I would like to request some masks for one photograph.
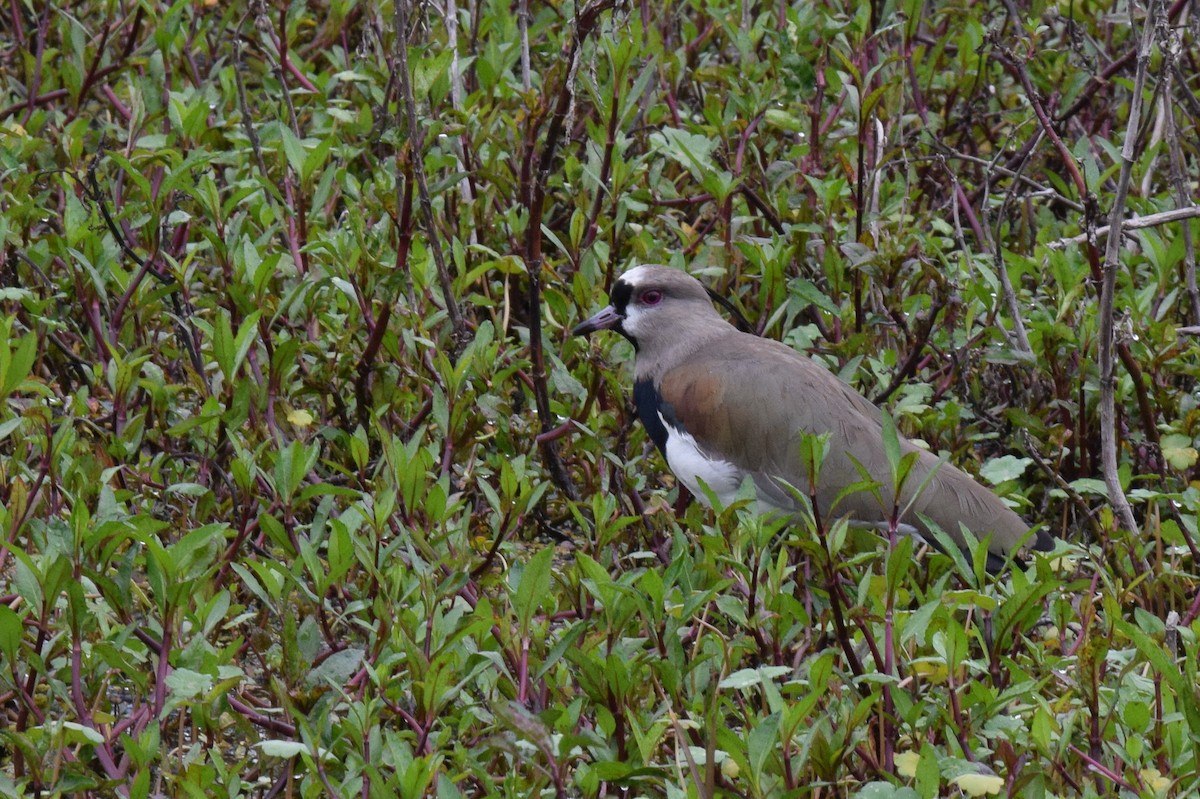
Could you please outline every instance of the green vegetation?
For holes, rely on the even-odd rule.
[[[1200,56],[1187,2],[1129,6],[1104,0],[770,3],[707,0],[389,4],[12,0],[0,9],[0,672],[0,794],[7,796],[746,796],[1185,796],[1200,790],[1198,398],[1200,295],[1194,287]],[[774,525],[737,506],[717,514],[683,503],[631,410],[628,345],[615,336],[573,340],[568,333],[625,267],[650,261],[685,267],[732,300],[760,331],[808,352],[888,409],[901,430],[950,455],[1064,540],[1058,553],[993,581],[972,558],[915,551],[839,525]],[[1143,220],[1106,252],[1110,220]]]

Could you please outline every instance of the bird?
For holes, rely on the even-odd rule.
[[[895,501],[904,512],[897,529],[937,544],[927,520],[939,526],[960,548],[967,549],[960,523],[978,540],[988,542],[987,569],[997,573],[1010,556],[1020,563],[1022,550],[1052,551],[1054,541],[1042,528],[1030,533],[1030,526],[995,493],[952,464],[898,434],[900,454],[917,453],[897,499],[885,445],[882,410],[819,363],[783,343],[740,330],[719,314],[705,285],[682,269],[657,265],[638,265],[623,273],[612,285],[609,305],[573,328],[573,336],[611,329],[625,337],[635,349],[633,400],[640,420],[677,479],[705,505],[711,505],[706,487],[723,506],[734,501],[744,480],[751,478],[760,510],[796,516],[805,503],[797,494],[811,495],[822,519],[847,517],[852,525],[888,531]],[[804,435],[827,436],[827,450],[813,487],[800,444]],[[845,491],[866,481],[876,489]]]

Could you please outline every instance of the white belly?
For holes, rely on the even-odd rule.
[[[701,451],[693,437],[685,431],[673,427],[659,414],[668,432],[665,450],[668,465],[679,481],[706,506],[711,505],[706,491],[701,487],[702,483],[715,494],[722,505],[729,505],[735,498],[746,472],[735,465],[725,461],[711,458]]]

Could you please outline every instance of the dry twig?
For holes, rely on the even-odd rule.
[[[1134,534],[1139,530],[1129,503],[1123,491],[1118,473],[1114,362],[1114,301],[1117,273],[1120,266],[1121,238],[1128,189],[1132,174],[1143,102],[1143,93],[1155,29],[1156,1],[1149,0],[1137,54],[1137,64],[1125,137],[1122,145],[1120,171],[1115,196],[1109,218],[1109,234],[1103,265],[1099,315],[1100,329],[1099,363],[1101,374],[1100,406],[1101,458],[1103,475],[1110,501],[1122,526]]]

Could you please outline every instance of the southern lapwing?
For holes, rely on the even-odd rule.
[[[801,434],[828,434],[828,452],[820,468],[815,495],[821,518],[846,517],[855,524],[887,531],[893,510],[894,486],[885,449],[881,410],[822,366],[782,343],[741,332],[719,315],[701,283],[680,269],[646,265],[627,270],[613,285],[610,305],[577,326],[572,333],[579,335],[606,329],[614,329],[630,341],[636,350],[634,399],[639,417],[678,480],[707,505],[706,486],[724,505],[732,501],[746,476],[752,477],[760,505],[790,514],[801,506],[792,488],[808,496],[811,482],[801,454]],[[1052,538],[1041,530],[1029,537],[1029,526],[989,489],[949,463],[901,438],[900,453],[919,452],[918,459],[901,488],[898,507],[907,510],[899,525],[930,540],[927,518],[963,547],[962,524],[979,540],[989,540],[988,570],[997,570],[1014,548],[1022,545],[1042,551],[1053,549]],[[876,490],[859,490],[838,498],[846,487],[866,481],[878,484]]]

